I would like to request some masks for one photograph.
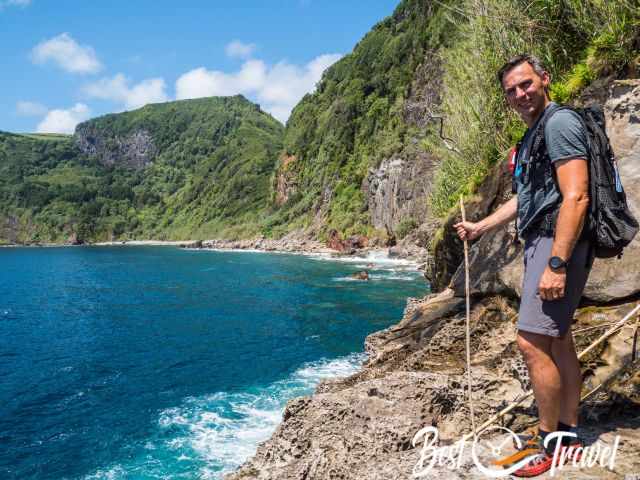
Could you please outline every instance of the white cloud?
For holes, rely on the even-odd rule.
[[[4,8],[13,6],[24,7],[29,6],[31,2],[31,0],[3,0],[5,1],[0,1],[0,11]]]
[[[227,56],[234,58],[249,58],[256,48],[256,44],[247,44],[242,42],[238,40],[235,40],[226,45],[225,50]]]
[[[41,42],[32,49],[31,56],[32,61],[37,64],[43,64],[50,61],[56,64],[65,71],[72,73],[96,73],[102,69],[102,65],[98,59],[93,48],[85,45],[79,45],[68,33],[64,33],[45,41]]]
[[[138,108],[150,103],[156,103],[170,100],[165,91],[166,87],[165,81],[161,78],[153,78],[144,80],[130,87],[129,81],[123,74],[119,73],[112,78],[104,78],[94,83],[85,86],[83,90],[86,95],[90,97],[114,101],[122,103],[127,110]]]
[[[327,54],[319,56],[304,66],[293,65],[283,61],[269,68],[262,60],[249,60],[244,63],[239,71],[234,73],[227,73],[219,71],[210,71],[202,67],[190,71],[182,75],[176,82],[176,99],[195,98],[209,96],[228,96],[237,94],[254,95],[265,110],[281,121],[285,123],[294,106],[305,94],[313,91],[324,70],[338,60],[342,56],[337,54]]]
[[[42,121],[37,125],[37,133],[73,133],[77,124],[89,118],[90,114],[90,110],[88,106],[82,103],[77,103],[71,108],[66,110],[62,109],[58,109],[50,110]]]
[[[16,105],[16,112],[21,116],[41,116],[47,113],[48,108],[44,105],[36,102],[24,101],[18,101]]]
[[[246,93],[259,90],[264,84],[267,74],[267,68],[263,61],[257,60],[250,60],[245,62],[237,73],[228,74],[220,71],[209,71],[202,67],[190,71],[178,78],[176,82],[176,99],[196,98],[208,96],[228,96],[240,93]]]

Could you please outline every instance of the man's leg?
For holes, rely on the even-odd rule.
[[[552,357],[560,373],[562,389],[560,405],[559,420],[567,425],[574,427],[578,424],[578,412],[582,382],[582,378],[579,361],[576,353],[571,330],[562,337],[552,339]]]
[[[558,367],[554,361],[552,354],[553,337],[519,330],[517,339],[518,345],[526,363],[538,409],[540,420],[540,429],[549,432],[556,431],[560,415],[560,408],[562,401],[562,379]]]

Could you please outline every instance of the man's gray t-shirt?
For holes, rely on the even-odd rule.
[[[543,301],[538,292],[539,283],[551,255],[554,239],[536,223],[546,214],[555,210],[562,198],[553,175],[553,168],[532,168],[531,148],[540,120],[528,130],[518,152],[517,170],[521,169],[516,178],[518,198],[518,227],[526,241],[524,256],[525,268],[518,322],[517,326],[519,330],[555,337],[561,337],[569,331],[575,310],[579,303],[589,271],[590,246],[587,241],[578,242],[575,246],[567,268],[567,279],[564,298],[552,301]],[[581,120],[577,113],[567,109],[554,111],[545,123],[544,137],[548,156],[551,163],[572,158],[588,158],[588,140]],[[539,157],[542,162],[546,161],[544,157]],[[553,107],[553,103],[546,108]]]
[[[546,213],[554,209],[561,200],[561,194],[558,189],[554,178],[543,178],[543,188],[535,188],[530,174],[532,160],[530,153],[537,128],[544,114],[544,112],[533,126],[527,130],[518,151],[515,175],[518,198],[518,230],[523,233]],[[582,121],[577,113],[568,109],[563,109],[553,113],[546,122],[544,135],[547,151],[552,164],[561,160],[575,158],[588,158],[588,142]],[[556,103],[552,102],[544,110],[553,107]]]

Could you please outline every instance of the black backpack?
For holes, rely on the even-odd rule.
[[[639,229],[639,224],[629,209],[625,193],[621,183],[613,151],[605,129],[605,119],[601,106],[594,105],[583,108],[575,108],[563,105],[555,108],[551,115],[546,115],[536,133],[538,137],[534,142],[534,146],[544,146],[544,130],[546,122],[553,113],[563,109],[571,109],[579,115],[584,125],[589,145],[589,154],[590,200],[588,213],[584,228],[588,237],[592,239],[595,257],[602,258],[621,257],[623,249],[632,241]],[[555,169],[551,168],[554,173],[555,179]],[[532,154],[537,153],[532,150]]]

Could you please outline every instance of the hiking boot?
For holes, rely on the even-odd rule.
[[[536,436],[526,441],[526,447],[510,457],[505,458],[500,464],[507,468],[526,457],[532,457],[526,465],[515,471],[512,475],[516,477],[527,478],[538,476],[550,470],[554,462],[553,453],[548,453],[544,447],[542,437]],[[555,466],[571,461],[578,462],[582,454],[583,443],[581,439],[575,437],[570,444],[561,446]]]
[[[524,432],[520,434],[517,434],[521,447],[519,447],[518,442],[514,439],[513,443],[513,447],[518,451],[526,449],[536,445],[535,439],[539,433],[539,429],[537,425],[528,429]]]
[[[539,427],[533,427],[518,435],[517,436],[521,443],[520,449],[515,439],[514,438],[513,445],[518,452],[529,448],[534,448],[537,444],[537,439],[539,432]],[[577,451],[578,457],[578,461],[585,443],[579,436],[574,438],[568,438],[569,442],[568,444],[563,444],[561,448],[571,448],[575,449],[580,448],[582,449]]]
[[[563,444],[561,447],[561,455],[566,453],[566,462],[571,461],[578,462],[582,455],[585,446],[583,440],[579,437],[571,438],[569,444]]]
[[[526,478],[539,476],[551,469],[553,462],[553,456],[548,454],[544,448],[540,448],[537,452],[526,465],[515,471],[512,475],[516,477]]]

